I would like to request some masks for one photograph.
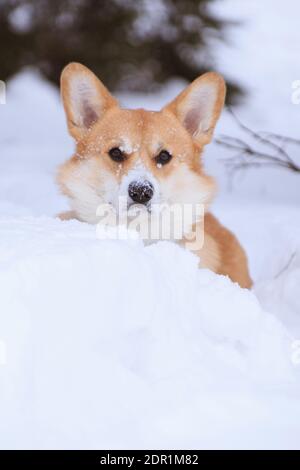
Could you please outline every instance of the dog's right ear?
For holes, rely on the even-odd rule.
[[[80,141],[94,125],[98,121],[102,118],[105,112],[110,108],[118,105],[117,101],[115,100],[106,88],[94,74],[86,67],[78,63],[71,63],[64,68],[61,77],[61,90],[62,98],[67,118],[67,122],[69,131],[76,141]]]

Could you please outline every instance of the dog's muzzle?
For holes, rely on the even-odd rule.
[[[130,197],[135,203],[142,204],[146,205],[152,198],[154,193],[154,189],[152,184],[149,181],[146,180],[142,181],[137,181],[131,182],[128,188],[128,193]]]

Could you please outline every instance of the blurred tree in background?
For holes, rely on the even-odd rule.
[[[218,70],[213,58],[213,48],[216,40],[224,40],[224,31],[228,24],[212,15],[209,5],[216,0],[25,0],[0,0],[0,53],[1,59],[0,78],[6,80],[25,66],[35,66],[51,82],[58,84],[61,71],[68,62],[75,61],[81,62],[93,70],[111,90],[122,89],[141,91],[149,91],[173,77],[182,78],[190,81],[207,70]],[[230,101],[238,95],[239,88],[229,82]]]

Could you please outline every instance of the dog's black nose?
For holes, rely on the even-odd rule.
[[[153,186],[149,181],[145,180],[146,181],[135,181],[131,183],[130,184],[128,188],[128,192],[131,199],[135,202],[141,204],[146,204],[150,201],[153,196],[154,190]]]

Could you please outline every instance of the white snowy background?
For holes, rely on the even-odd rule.
[[[241,289],[226,278],[198,268],[193,255],[166,241],[145,248],[139,240],[97,240],[95,227],[74,221],[62,222],[53,217],[68,206],[53,181],[57,166],[72,154],[73,143],[67,134],[65,120],[58,92],[31,70],[25,70],[7,85],[7,105],[0,105],[0,448],[300,448],[300,176],[284,170],[252,170],[238,175],[230,189],[224,166],[225,151],[214,143],[205,152],[206,171],[216,176],[220,189],[213,212],[237,234],[247,251],[255,285],[252,292]],[[246,124],[255,129],[283,133],[299,139],[300,107],[291,103],[292,82],[300,78],[299,53],[299,1],[223,0],[214,7],[220,16],[241,20],[240,26],[232,28],[229,43],[217,47],[217,57],[222,70],[244,86],[249,93],[236,111]],[[172,82],[156,96],[136,94],[119,96],[125,106],[158,109],[175,96],[184,84]],[[240,131],[228,113],[224,112],[215,134],[238,135]],[[294,159],[300,161],[295,147]]]

